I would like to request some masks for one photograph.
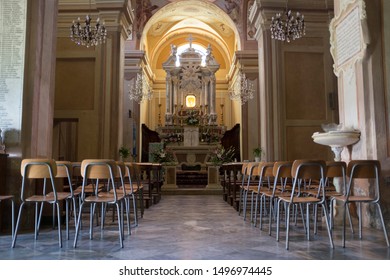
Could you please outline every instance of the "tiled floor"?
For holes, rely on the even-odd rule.
[[[57,231],[49,229],[41,231],[38,241],[34,241],[33,233],[23,233],[18,235],[15,249],[10,248],[11,240],[10,236],[0,236],[0,259],[5,260],[13,259],[28,260],[57,260],[73,259],[88,260],[96,259],[115,260],[154,260],[158,259],[177,260],[275,260],[297,259],[301,260],[312,259],[317,260],[344,259],[359,260],[390,259],[390,249],[387,247],[381,230],[363,228],[363,240],[352,237],[350,231],[347,231],[347,248],[342,248],[340,232],[337,228],[334,232],[335,249],[330,249],[325,227],[320,228],[318,236],[313,236],[311,241],[306,240],[301,226],[293,227],[291,233],[290,250],[285,250],[285,231],[282,227],[280,242],[275,241],[275,230],[272,236],[268,235],[267,225],[261,230],[252,226],[218,195],[164,195],[159,203],[145,210],[145,214],[138,227],[133,229],[131,236],[126,236],[123,249],[120,248],[116,224],[108,225],[102,235],[99,228],[95,229],[94,240],[89,240],[87,226],[83,227],[77,248],[73,248],[74,229],[71,229],[71,235],[70,240],[64,240],[63,248],[58,247]]]

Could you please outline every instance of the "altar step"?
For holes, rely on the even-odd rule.
[[[164,185],[162,188],[162,200],[164,196],[165,195],[214,195],[221,195],[222,198],[222,186],[221,189],[213,188],[186,188],[164,188]]]
[[[207,172],[193,171],[182,171],[176,173],[176,183],[179,189],[180,188],[204,188],[207,186],[208,180],[208,176]]]

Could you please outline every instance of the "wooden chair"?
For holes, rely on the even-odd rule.
[[[373,204],[376,206],[384,234],[385,239],[388,247],[390,247],[388,237],[380,205],[380,178],[381,166],[379,160],[353,160],[348,163],[347,172],[349,179],[345,195],[338,195],[331,198],[332,203],[338,201],[342,203],[343,207],[343,219],[342,242],[342,246],[345,247],[345,222],[348,211],[349,204],[356,203],[358,207],[359,234],[359,238],[362,239],[362,216],[361,207],[362,203]],[[365,178],[368,185],[368,190],[364,193],[359,193],[354,191],[354,187],[357,181]]]
[[[289,185],[292,181],[292,169],[293,161],[278,161],[274,163],[272,172],[274,179],[274,185],[273,183],[272,193],[264,192],[263,195],[269,198],[269,235],[271,235],[272,229],[272,221],[277,211],[275,210],[279,197],[284,196],[288,196],[291,192],[291,186]]]
[[[309,206],[313,204],[315,208],[318,204],[322,207],[324,214],[331,248],[335,248],[334,247],[329,220],[329,216],[327,212],[325,192],[324,188],[326,165],[325,161],[319,160],[294,160],[292,167],[293,187],[292,185],[291,195],[287,197],[281,195],[279,198],[277,210],[277,241],[279,236],[280,214],[280,204],[284,202],[286,210],[286,249],[289,249],[290,214],[291,206],[299,206],[302,214],[302,219],[307,238],[307,240],[310,240],[310,212]],[[317,197],[309,196],[302,196],[303,181],[314,180],[319,181],[319,194]],[[306,206],[306,222],[303,213],[303,206]]]
[[[93,218],[96,206],[99,204],[102,208],[102,219],[105,216],[103,211],[107,205],[115,205],[118,216],[117,214],[118,228],[120,245],[123,249],[123,222],[122,218],[123,214],[123,205],[125,197],[125,192],[117,192],[117,187],[115,183],[115,173],[118,168],[114,160],[98,159],[87,159],[82,161],[81,166],[81,172],[83,179],[81,198],[82,202],[79,208],[79,213],[76,228],[74,243],[74,248],[76,248],[80,229],[81,216],[84,205],[89,204],[90,206],[90,229],[89,233],[91,241],[93,238]],[[88,187],[90,180],[95,188],[95,193],[88,196],[86,196],[85,190],[87,185]],[[113,189],[112,193],[101,194],[99,191],[99,187],[103,180],[108,190]],[[101,223],[101,230],[103,230],[104,220]]]
[[[57,167],[55,161],[51,159],[23,159],[21,165],[22,184],[21,189],[21,204],[19,210],[15,231],[12,243],[12,247],[14,248],[16,242],[18,230],[24,206],[28,203],[32,203],[35,204],[35,240],[37,240],[41,219],[41,215],[44,203],[55,205],[57,212],[59,247],[62,247],[61,220],[60,202],[64,201],[68,204],[69,193],[57,193],[56,189],[55,178],[57,174]],[[43,185],[42,192],[35,191],[37,188],[30,183],[26,182],[30,179],[33,180],[43,179]],[[33,192],[35,193],[30,197],[25,194]],[[38,209],[40,207],[40,212],[38,215]],[[51,183],[51,187],[47,186]],[[68,206],[65,208],[68,209]]]
[[[138,211],[138,201],[141,205],[140,204],[141,214],[141,218],[143,215],[143,185],[141,182],[137,173],[136,165],[130,162],[125,162],[126,171],[125,176],[125,185],[126,191],[129,196],[131,201],[132,201],[134,216],[134,225],[138,227],[138,218],[139,220]]]
[[[257,169],[260,163],[256,162],[247,162],[249,163],[244,163],[242,167],[242,177],[240,189],[240,194],[239,209],[242,209],[243,213],[244,220],[246,220],[246,216],[248,199],[248,195],[252,193],[254,191],[253,190],[257,189],[257,184],[253,182],[255,181],[254,172],[258,173]],[[240,215],[240,210],[239,213]]]
[[[261,162],[257,169],[257,173],[253,174],[259,178],[257,188],[253,190],[252,195],[251,216],[252,218],[253,212],[255,217],[250,219],[254,224],[254,226],[257,226],[257,221],[258,205],[260,210],[259,214],[259,218],[260,222],[259,228],[262,229],[262,224],[263,208],[266,213],[266,199],[267,195],[272,194],[271,182],[274,178],[273,173],[274,162]],[[253,210],[254,207],[254,211]]]

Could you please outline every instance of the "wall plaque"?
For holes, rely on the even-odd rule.
[[[24,67],[25,46],[26,24],[27,1],[23,0],[8,0],[6,1],[0,1],[0,91],[0,128],[3,132],[5,136],[4,142],[19,142],[21,126],[23,89]]]
[[[344,70],[348,67],[352,65],[357,61],[363,59],[367,43],[365,39],[366,35],[364,32],[365,18],[366,18],[364,6],[364,1],[360,0],[356,0],[354,1],[349,1],[349,5],[343,6],[343,9],[337,17],[333,19],[330,25],[331,39],[330,37],[331,45],[331,51],[334,61],[334,73],[338,76],[340,71]]]

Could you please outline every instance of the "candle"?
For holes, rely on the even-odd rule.
[[[158,104],[161,104],[160,99],[160,90],[158,93],[158,99],[159,97],[158,101]]]

